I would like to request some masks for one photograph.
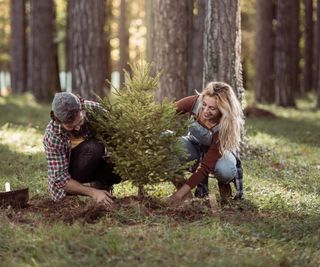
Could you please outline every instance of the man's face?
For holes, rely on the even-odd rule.
[[[74,131],[78,131],[80,130],[82,125],[84,124],[85,120],[85,116],[86,114],[84,110],[81,110],[78,115],[72,123],[62,123],[62,127],[69,132]]]

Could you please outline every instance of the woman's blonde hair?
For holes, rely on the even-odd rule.
[[[210,82],[204,89],[200,94],[200,99],[202,100],[204,96],[216,97],[217,101],[217,106],[222,116],[220,120],[219,141],[219,152],[223,155],[225,151],[233,151],[239,148],[241,137],[242,128],[244,123],[243,117],[243,113],[241,105],[234,92],[230,85],[222,82]]]

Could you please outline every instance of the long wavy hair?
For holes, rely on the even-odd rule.
[[[217,106],[221,114],[219,136],[219,144],[218,144],[220,153],[223,155],[225,151],[234,151],[239,148],[241,139],[241,134],[244,123],[243,117],[243,113],[241,105],[234,92],[230,85],[223,82],[210,82],[204,89],[200,94],[201,101],[204,96],[216,97],[217,101]]]

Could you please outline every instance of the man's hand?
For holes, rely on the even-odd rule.
[[[113,207],[113,203],[112,196],[109,192],[91,187],[83,185],[77,181],[73,179],[69,179],[71,180],[68,180],[63,188],[66,192],[68,192],[72,194],[77,194],[89,196],[93,198],[97,203],[101,203],[105,205],[110,208]]]
[[[112,199],[112,195],[108,192],[103,190],[95,189],[92,194],[92,197],[97,203],[101,203],[111,208],[112,208],[114,203]]]

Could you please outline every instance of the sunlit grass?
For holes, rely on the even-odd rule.
[[[0,217],[0,266],[160,266],[320,266],[320,184],[319,180],[320,166],[319,150],[320,130],[320,112],[314,109],[315,97],[309,96],[297,101],[298,109],[285,109],[270,105],[257,105],[276,114],[277,119],[253,118],[246,119],[246,132],[248,143],[248,150],[243,155],[245,200],[220,206],[220,217],[208,217],[193,221],[177,221],[169,216],[146,216],[138,205],[130,210],[121,209],[105,216],[96,225],[83,224],[47,223],[39,212],[34,219],[34,224],[12,222],[10,218]],[[42,145],[42,135],[49,118],[50,106],[37,104],[30,95],[16,97],[0,98],[0,192],[6,180],[16,187],[29,186],[31,196],[38,194],[47,197],[47,168]],[[174,191],[174,187],[169,183],[163,183],[151,188],[146,188],[149,194],[163,199]],[[137,194],[139,189],[126,182],[115,186],[114,193],[119,198]],[[219,200],[217,185],[215,179],[210,179],[210,191],[216,194]],[[133,224],[124,224],[124,218]]]

